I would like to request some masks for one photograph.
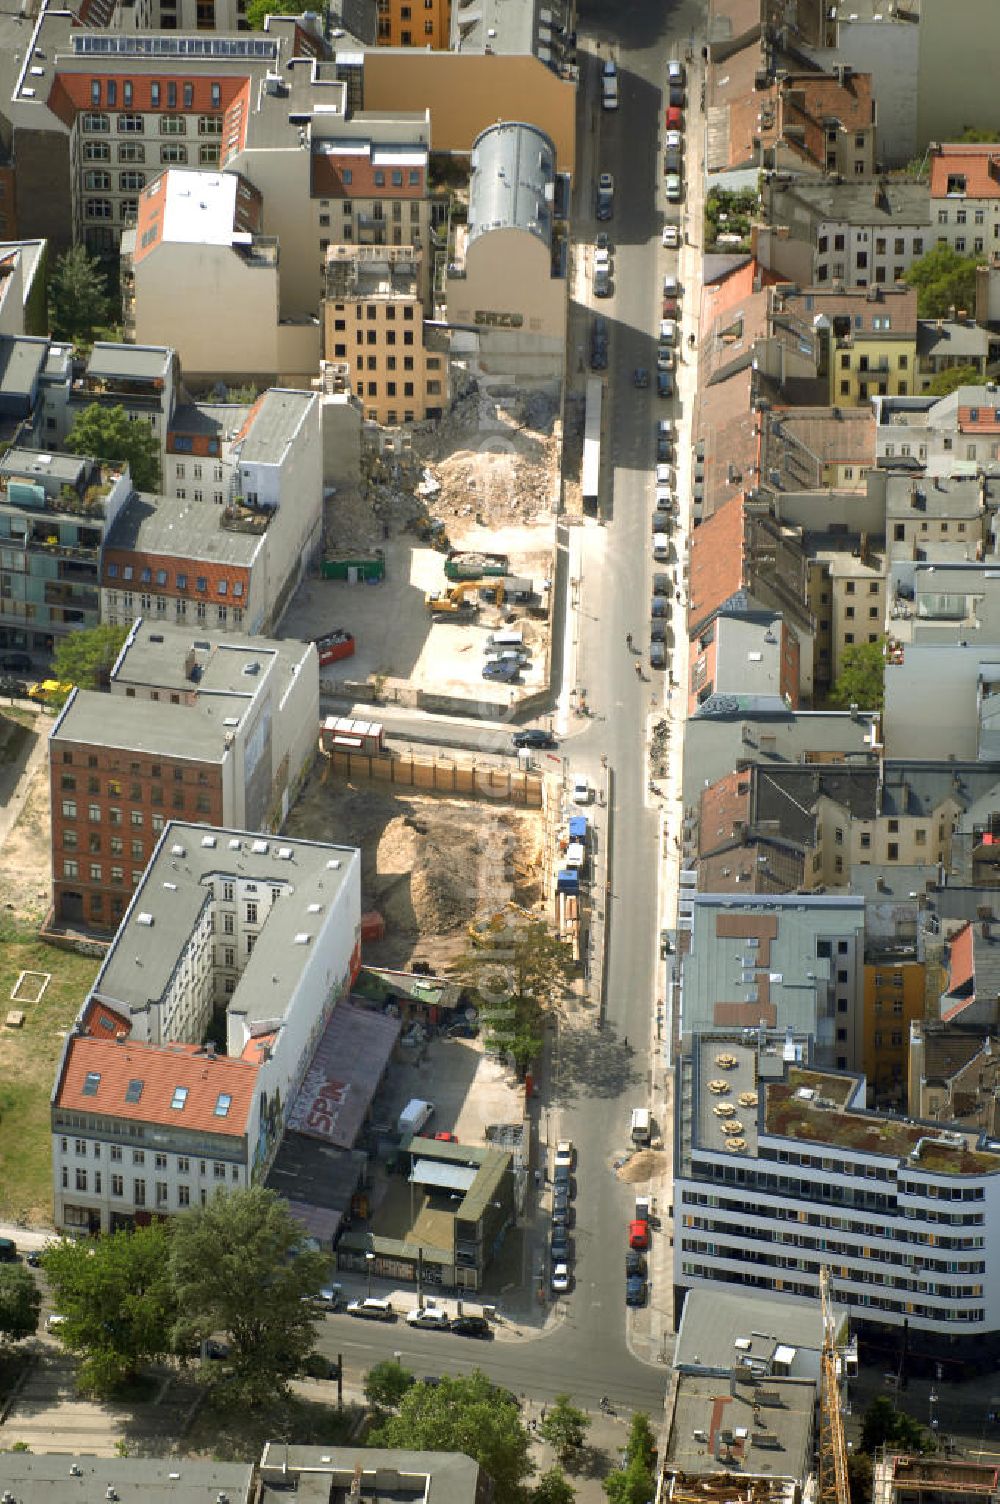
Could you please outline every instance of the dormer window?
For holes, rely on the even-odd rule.
[[[967,179],[965,174],[954,173],[948,175],[947,184],[947,193],[964,195],[967,190]]]

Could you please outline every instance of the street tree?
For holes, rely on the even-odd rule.
[[[455,962],[455,972],[475,989],[480,1006],[487,1047],[510,1055],[522,1073],[542,1049],[545,1011],[555,1002],[573,979],[576,969],[570,943],[560,940],[543,920],[508,908],[472,930],[470,948]]]
[[[71,248],[58,258],[49,280],[49,315],[52,334],[58,338],[70,340],[91,340],[95,330],[106,322],[109,312],[106,280],[99,263],[81,244]]]
[[[221,1331],[227,1334],[231,1350],[226,1364],[213,1364],[221,1387],[233,1398],[252,1404],[287,1393],[288,1382],[314,1347],[316,1310],[305,1298],[320,1289],[328,1271],[328,1257],[302,1246],[302,1230],[276,1192],[254,1186],[216,1194],[207,1204],[173,1219],[169,1251],[169,1275],[176,1300],[175,1346],[181,1352]]]
[[[626,1456],[629,1461],[637,1459],[650,1469],[654,1466],[656,1451],[655,1437],[648,1416],[643,1412],[636,1412],[632,1418],[626,1450]]]
[[[0,1264],[0,1339],[14,1343],[34,1334],[37,1330],[41,1301],[41,1295],[36,1281],[29,1268],[19,1264]]]
[[[88,630],[69,634],[58,641],[53,657],[52,675],[59,681],[73,684],[85,689],[98,689],[107,687],[109,675],[128,634],[128,628],[108,625],[101,625]]]
[[[918,291],[918,315],[922,318],[946,318],[951,308],[971,310],[975,307],[976,258],[963,256],[947,245],[939,245],[911,264],[905,275],[906,282]]]
[[[382,1409],[396,1409],[403,1397],[415,1382],[415,1375],[396,1360],[385,1360],[376,1364],[367,1373],[364,1384],[364,1392],[369,1404]]]
[[[531,1491],[531,1504],[574,1504],[576,1496],[575,1490],[560,1467],[555,1466],[545,1472]]]
[[[127,463],[133,484],[139,491],[156,491],[160,483],[159,446],[151,424],[145,419],[130,420],[122,406],[103,407],[96,403],[83,408],[74,421],[65,440],[65,448],[69,453],[114,463]]]
[[[875,1398],[864,1414],[860,1444],[860,1451],[873,1457],[878,1450],[887,1444],[907,1451],[920,1453],[932,1449],[934,1444],[925,1429],[908,1413],[897,1408],[889,1397],[882,1395]]]
[[[615,1469],[603,1478],[603,1487],[612,1504],[648,1504],[655,1496],[655,1480],[652,1470],[638,1457],[627,1460],[624,1469]]]
[[[175,1304],[167,1269],[168,1229],[162,1221],[129,1232],[121,1231],[93,1241],[62,1240],[46,1249],[42,1261],[57,1311],[66,1319],[57,1329],[60,1342],[82,1358],[79,1380],[84,1388],[105,1396],[136,1377],[143,1363],[161,1358],[171,1351],[171,1330],[175,1315]]]
[[[883,645],[880,639],[874,643],[854,644],[848,645],[843,652],[840,672],[830,694],[832,704],[847,710],[854,704],[862,710],[881,710],[884,700],[884,664]]]
[[[370,1442],[372,1446],[409,1448],[420,1450],[463,1452],[478,1462],[494,1483],[496,1504],[528,1504],[527,1482],[533,1471],[528,1433],[524,1426],[514,1397],[495,1387],[479,1369],[467,1377],[443,1376],[436,1386],[416,1382],[403,1397],[398,1410],[371,1433]]]
[[[560,1462],[566,1463],[583,1445],[589,1425],[589,1419],[583,1411],[573,1405],[570,1396],[564,1393],[557,1396],[553,1405],[549,1407],[538,1428],[541,1435],[553,1448]]]
[[[925,390],[928,395],[945,396],[965,385],[981,385],[983,378],[978,368],[973,365],[963,365],[944,369],[933,376]]]

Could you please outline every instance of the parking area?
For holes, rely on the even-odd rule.
[[[479,588],[446,578],[444,554],[406,535],[385,543],[386,575],[381,582],[353,584],[311,577],[302,583],[282,620],[281,635],[309,639],[339,627],[355,636],[356,654],[322,669],[323,685],[334,694],[339,684],[378,682],[387,696],[407,686],[410,691],[502,704],[545,687],[547,659],[549,582],[555,538],[550,522],[494,531],[473,527],[455,546],[467,550],[499,552],[510,558],[510,575],[531,583],[531,598],[524,603],[483,599]],[[483,678],[491,633],[507,628],[519,630],[525,649],[517,655],[515,679]],[[457,609],[447,614],[429,611],[425,597],[450,594]]]
[[[401,1111],[413,1097],[434,1103],[435,1113],[425,1133],[452,1132],[461,1143],[485,1145],[487,1126],[521,1122],[523,1088],[501,1063],[486,1053],[481,1040],[433,1038],[419,1047],[401,1049],[402,1058],[393,1064],[377,1105],[378,1120],[395,1125]]]

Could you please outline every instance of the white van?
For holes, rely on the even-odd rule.
[[[617,75],[611,76],[605,75],[602,80],[602,105],[605,110],[618,110],[619,96]]]
[[[631,1115],[631,1138],[633,1143],[639,1145],[648,1145],[651,1138],[651,1114],[648,1108],[633,1108]]]
[[[419,1135],[433,1116],[435,1111],[434,1104],[426,1100],[413,1098],[400,1113],[397,1126],[400,1135]]]
[[[516,648],[523,647],[523,633],[520,628],[499,630],[490,634],[487,640],[490,647],[498,648]]]

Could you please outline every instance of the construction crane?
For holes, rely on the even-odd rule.
[[[823,1339],[821,1363],[819,1476],[819,1504],[851,1504],[839,1380],[839,1359],[830,1291],[830,1271],[824,1265],[819,1272],[819,1281],[823,1329]]]

